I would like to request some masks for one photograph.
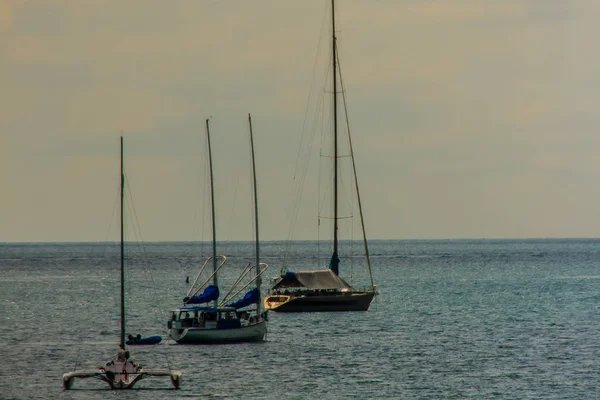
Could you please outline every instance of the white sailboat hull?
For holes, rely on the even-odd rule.
[[[259,322],[238,328],[228,329],[218,329],[213,327],[209,328],[205,327],[192,327],[179,329],[175,328],[169,329],[169,337],[179,344],[205,344],[232,343],[262,341],[267,333],[267,320],[261,320]]]

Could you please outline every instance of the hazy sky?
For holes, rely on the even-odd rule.
[[[205,160],[204,120],[212,115],[219,235],[222,240],[251,240],[247,112],[252,112],[257,152],[262,239],[288,239],[298,180],[293,178],[313,76],[323,77],[326,68],[316,62],[318,43],[326,51],[329,33],[328,0],[127,0],[122,2],[93,0],[0,0],[0,241],[77,241],[116,240],[113,218],[118,188],[118,136],[125,135],[127,173],[143,237],[147,240],[186,240],[209,239],[203,231]],[[339,0],[338,8],[340,51],[368,235],[374,239],[449,238],[600,237],[600,54],[598,50],[600,3],[595,0]],[[328,235],[317,231],[318,178],[307,176],[293,239],[325,239]]]

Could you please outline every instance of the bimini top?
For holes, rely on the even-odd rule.
[[[272,289],[291,288],[299,288],[304,287],[311,290],[320,289],[345,289],[352,290],[352,288],[347,282],[337,275],[330,269],[325,270],[305,271],[291,272],[293,271],[287,271],[275,285]]]

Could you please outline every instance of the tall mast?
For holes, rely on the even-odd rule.
[[[331,0],[332,16],[332,61],[333,65],[332,72],[333,96],[333,117],[334,125],[333,129],[334,149],[334,175],[333,179],[334,191],[334,216],[333,220],[334,224],[333,231],[333,253],[330,266],[334,273],[339,274],[338,241],[338,150],[337,105],[337,47],[336,40],[335,17],[335,1]]]
[[[260,276],[260,265],[259,242],[259,224],[258,207],[257,184],[256,172],[255,163],[255,158],[252,127],[251,116],[249,112],[248,117],[250,136],[252,163],[253,188],[254,200],[255,233],[255,247],[256,279],[255,283],[257,288],[259,292],[259,300],[260,298],[260,288],[262,280]],[[260,299],[257,303],[257,314],[260,314],[261,304]]]
[[[120,143],[120,186],[120,273],[120,307],[121,319],[120,342],[120,347],[125,350],[125,301],[124,272],[124,191],[125,179],[124,175],[123,136],[120,136]]]
[[[211,191],[211,208],[212,230],[212,247],[213,269],[213,284],[218,287],[218,280],[216,272],[217,268],[216,245],[216,229],[215,206],[214,186],[213,173],[212,155],[211,148],[210,136],[209,123],[209,119],[206,119],[206,131],[208,148],[209,160],[210,179]],[[214,302],[214,307],[216,308],[218,304],[216,299]]]

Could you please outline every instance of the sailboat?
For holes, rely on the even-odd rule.
[[[262,341],[267,331],[267,313],[262,309],[260,289],[261,283],[261,276],[267,268],[267,264],[260,262],[258,216],[258,202],[253,138],[251,118],[249,113],[250,139],[252,160],[255,230],[255,264],[247,266],[222,300],[218,300],[220,294],[218,280],[218,273],[228,258],[223,255],[217,255],[216,236],[215,202],[212,157],[210,138],[209,119],[206,120],[206,134],[209,158],[212,228],[212,256],[207,259],[202,266],[183,301],[184,306],[171,311],[168,323],[169,337],[179,344],[213,344]],[[212,274],[202,282],[197,282],[208,264],[213,266]],[[255,277],[238,289],[241,284],[252,270],[255,270]],[[250,290],[239,300],[232,301],[253,283],[255,287]]]
[[[120,270],[120,340],[118,352],[111,360],[104,365],[96,369],[84,370],[78,370],[63,374],[63,386],[65,390],[72,389],[75,378],[96,378],[108,383],[111,389],[131,389],[138,381],[151,376],[166,376],[170,377],[172,385],[176,388],[180,387],[181,372],[177,370],[165,369],[146,369],[132,359],[126,346],[125,335],[126,330],[125,317],[125,285],[124,280],[125,274],[124,270],[125,258],[124,233],[124,190],[125,184],[123,150],[123,137],[121,136],[121,145],[120,149],[121,159],[120,189],[121,207]]]
[[[338,171],[339,167],[338,122],[337,110],[338,106],[338,73],[341,81],[335,23],[335,1],[331,0],[332,24],[332,49],[333,139],[333,250],[328,269],[304,271],[292,271],[284,267],[280,276],[264,300],[264,309],[281,312],[353,311],[367,311],[377,291],[373,280],[361,202],[350,134],[348,129],[348,139],[362,229],[365,254],[370,278],[370,288],[363,290],[356,290],[345,280],[339,276],[339,270],[340,260],[338,252],[338,225],[340,218],[338,207],[339,203],[338,189],[340,182]]]

